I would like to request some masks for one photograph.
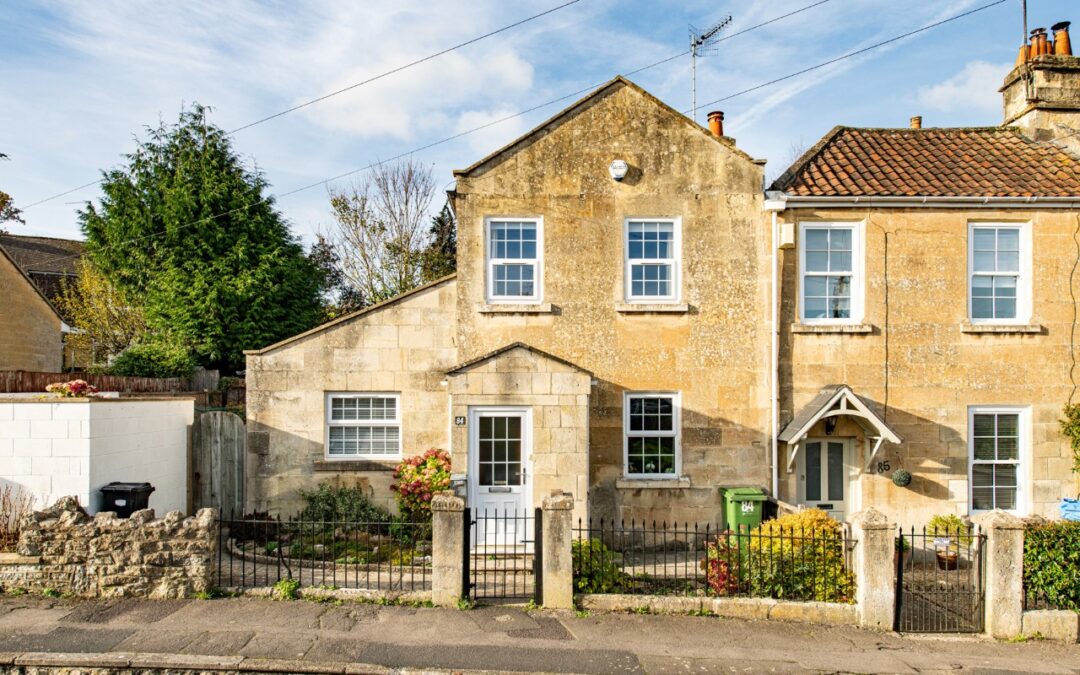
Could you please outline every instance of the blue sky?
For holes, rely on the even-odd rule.
[[[0,5],[0,73],[5,91],[0,117],[0,150],[11,157],[0,164],[0,186],[23,205],[96,179],[101,169],[119,164],[144,125],[175,119],[181,105],[195,101],[214,107],[213,121],[228,130],[557,5],[561,0],[524,2],[501,0],[393,0],[274,2],[187,0],[181,3],[110,0],[28,3],[10,0]],[[633,70],[686,49],[688,24],[705,25],[732,14],[731,33],[809,4],[814,0],[581,0],[576,4],[501,35],[235,135],[235,148],[263,170],[277,194],[370,164]],[[909,116],[922,114],[926,126],[992,125],[1000,122],[999,84],[1014,61],[1021,34],[1020,0],[1008,2],[901,42],[723,103],[727,132],[752,156],[769,159],[767,174],[774,177],[792,160],[796,149],[811,145],[834,125],[906,126]],[[698,61],[699,102],[709,101],[978,6],[991,0],[831,0],[817,8],[721,43],[717,54]],[[432,166],[440,185],[450,184],[452,168],[463,168],[557,112],[568,100],[416,155]],[[98,193],[89,188],[25,211],[27,225],[9,225],[14,233],[78,238],[75,210]],[[636,75],[632,79],[679,110],[690,108],[689,56]],[[278,206],[306,242],[328,224],[327,190],[321,186],[280,199]],[[1080,17],[1070,0],[1028,0],[1031,28]]]

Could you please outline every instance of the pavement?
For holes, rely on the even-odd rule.
[[[205,672],[381,673],[418,671],[435,672],[489,671],[605,674],[610,673],[828,672],[875,673],[1080,673],[1080,646],[1038,641],[1002,644],[979,637],[913,637],[844,627],[675,615],[591,614],[507,607],[477,607],[472,610],[258,599],[81,601],[24,596],[0,598],[0,673],[8,667],[195,670]]]

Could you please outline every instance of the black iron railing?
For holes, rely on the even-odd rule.
[[[534,510],[465,510],[465,544],[463,566],[469,596],[474,599],[531,599],[542,605],[542,589],[540,581],[542,546],[540,539],[542,527],[542,511],[538,508]]]
[[[896,612],[894,627],[900,632],[955,633],[982,632],[984,624],[984,576],[983,553],[985,537],[977,527],[966,526],[952,529],[901,529],[896,539],[894,558],[896,573]]]
[[[855,581],[852,571],[852,557],[855,544],[840,527],[790,528],[767,524],[756,529],[722,530],[710,524],[627,523],[601,520],[578,524],[572,549],[576,593],[618,593],[652,595],[693,595],[723,597],[762,597],[804,601],[853,602]]]
[[[296,579],[304,586],[363,589],[383,591],[417,591],[431,589],[431,524],[401,521],[359,522],[345,520],[319,521],[296,519],[282,520],[270,517],[221,519],[219,534],[217,585],[221,587],[268,587],[284,579]]]

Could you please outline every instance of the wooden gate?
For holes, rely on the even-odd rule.
[[[245,470],[244,464],[246,428],[243,420],[233,412],[211,411],[199,414],[193,426],[193,485],[194,505],[195,509],[209,507],[216,508],[227,517],[239,517],[243,514]]]

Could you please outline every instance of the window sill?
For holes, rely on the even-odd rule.
[[[691,487],[690,479],[686,477],[671,479],[664,479],[660,478],[652,479],[617,479],[615,485],[616,489],[625,490],[648,489],[685,489]]]
[[[477,311],[482,314],[554,314],[554,309],[551,303],[531,304],[482,304],[478,306]]]
[[[795,334],[871,334],[875,328],[869,324],[818,324],[796,323],[791,325],[791,332]]]
[[[315,460],[314,467],[314,472],[392,472],[400,460]]]
[[[689,312],[689,305],[684,303],[657,304],[635,303],[616,303],[615,308],[617,312],[630,314],[637,313],[641,314],[648,313],[668,313],[683,314]]]
[[[1043,331],[1043,326],[1036,324],[987,324],[966,322],[961,324],[960,329],[962,333],[969,334],[1041,334]]]

